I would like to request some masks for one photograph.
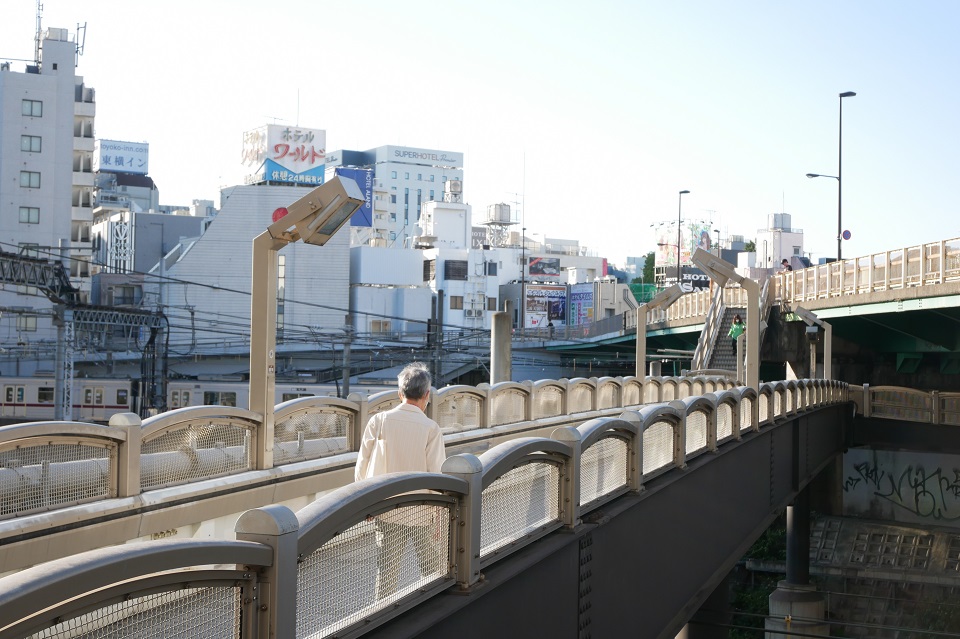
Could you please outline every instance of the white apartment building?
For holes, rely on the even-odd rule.
[[[86,301],[90,290],[91,225],[94,184],[93,170],[95,94],[76,73],[77,41],[66,29],[49,28],[41,38],[38,59],[20,72],[0,57],[0,249],[7,252],[21,252],[51,259],[62,259],[74,285],[81,290],[81,299]],[[0,370],[7,371],[7,359],[16,358],[19,374],[31,374],[30,360],[52,359],[56,333],[52,323],[50,302],[29,287],[3,285],[0,289],[0,307],[25,307],[29,312],[6,312],[0,320],[0,347],[6,349],[0,361]]]
[[[155,300],[163,299],[165,311],[170,320],[170,350],[172,356],[199,355],[243,355],[236,368],[245,370],[249,343],[253,238],[266,230],[276,209],[290,205],[308,192],[305,187],[270,185],[230,186],[221,191],[221,209],[201,237],[181,241],[177,252],[164,262],[164,278],[150,278],[144,285],[144,297]],[[278,252],[278,297],[277,304],[278,352],[314,349],[317,344],[312,330],[318,328],[343,327],[348,307],[349,273],[349,233],[339,232],[323,247],[297,242],[288,245]],[[160,276],[158,264],[150,274]]]
[[[793,256],[803,256],[803,230],[791,228],[791,215],[786,213],[769,214],[767,228],[758,230],[756,242],[756,268],[771,269],[775,271],[779,269],[782,259],[792,260]]]
[[[337,167],[371,168],[374,172],[373,213],[372,225],[368,230],[354,227],[352,244],[392,248],[411,246],[412,238],[422,234],[420,223],[421,206],[427,202],[443,200],[445,182],[453,180],[463,182],[463,153],[401,146],[383,146],[365,151],[338,150],[326,154],[326,170],[328,174]]]

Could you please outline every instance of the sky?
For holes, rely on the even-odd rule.
[[[127,0],[43,0],[42,26],[87,30],[77,72],[96,93],[96,137],[150,144],[150,174],[159,188],[161,204],[188,204],[195,199],[219,200],[219,187],[241,183],[248,170],[240,162],[243,132],[272,122],[327,130],[327,151],[395,145],[464,152],[464,193],[477,222],[491,203],[510,202],[528,233],[575,240],[615,262],[656,249],[653,225],[677,220],[681,189],[683,220],[712,222],[723,242],[734,234],[752,240],[773,213],[788,213],[813,261],[837,255],[837,180],[805,178],[805,173],[838,174],[840,92],[853,91],[858,95],[842,100],[842,222],[852,237],[842,246],[845,258],[957,237],[958,197],[949,190],[960,169],[959,3],[953,1],[815,0],[799,3],[759,1],[547,1],[292,0],[276,5],[248,0],[132,3]],[[5,0],[0,30],[0,60],[33,59],[36,1]]]

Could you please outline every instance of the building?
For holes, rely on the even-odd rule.
[[[366,168],[373,170],[373,210],[372,223],[369,228],[353,226],[351,245],[368,245],[384,248],[411,247],[414,237],[423,235],[420,218],[423,203],[442,200],[446,182],[463,180],[463,153],[401,146],[383,146],[365,151],[341,150],[327,153],[326,168],[328,174],[340,167]]]
[[[0,57],[0,250],[62,260],[83,302],[90,297],[91,228],[94,184],[93,170],[95,94],[75,72],[79,53],[76,38],[65,29],[50,28],[40,38],[37,59],[20,72]],[[0,361],[0,369],[7,371],[12,357],[20,374],[31,374],[47,356],[52,361],[56,337],[50,302],[29,287],[4,286],[0,293],[0,307],[28,309],[21,313],[5,312],[0,323],[0,344],[6,351]],[[33,366],[27,360],[39,362]]]
[[[757,230],[756,251],[757,255],[756,267],[765,269],[778,270],[783,259],[793,260],[794,256],[803,256],[803,230],[791,228],[791,215],[786,213],[769,214],[767,228]]]

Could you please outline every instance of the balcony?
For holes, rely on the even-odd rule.
[[[93,208],[88,206],[73,206],[71,209],[71,220],[73,221],[92,222],[93,218]]]
[[[95,174],[90,171],[74,171],[72,182],[73,186],[84,186],[92,188],[94,186]]]
[[[95,116],[96,106],[94,102],[74,102],[74,116],[93,117]]]
[[[91,137],[78,137],[74,136],[73,147],[74,151],[89,152],[93,153],[94,149],[95,139]]]

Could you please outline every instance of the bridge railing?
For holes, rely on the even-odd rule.
[[[752,413],[756,401],[772,406],[767,424],[847,399],[845,384],[836,381],[814,380],[764,385],[760,392],[742,387],[650,405],[555,430],[550,438],[530,437],[505,442],[477,456],[462,454],[446,459],[442,473],[392,473],[337,488],[296,513],[279,504],[248,510],[236,523],[237,541],[159,541],[106,548],[55,561],[0,579],[0,637],[43,632],[45,637],[64,637],[109,630],[111,637],[132,637],[145,626],[156,636],[225,637],[356,637],[449,588],[469,589],[481,579],[481,570],[555,530],[576,527],[582,518],[619,495],[642,490],[645,484],[763,426]],[[807,391],[817,387],[825,390],[819,401]]]
[[[825,264],[794,271],[777,273],[777,296],[782,302],[795,303],[850,294],[860,294],[919,286],[931,285],[960,280],[960,238],[892,250]]]
[[[960,393],[953,392],[925,391],[905,387],[864,385],[850,387],[850,397],[857,407],[857,412],[869,418],[893,419],[939,425],[960,425]]]
[[[70,507],[86,502],[134,496],[150,491],[256,471],[257,447],[268,444],[261,441],[263,430],[261,415],[239,407],[201,406],[176,409],[141,421],[134,414],[115,415],[108,426],[71,422],[37,422],[0,427],[0,519]],[[733,387],[734,381],[717,375],[691,378],[581,378],[472,386],[452,386],[434,391],[427,413],[436,420],[451,443],[480,439],[512,429],[534,428],[533,422],[622,409],[648,403],[664,402]],[[395,390],[366,397],[354,394],[348,399],[306,396],[277,405],[272,446],[276,467],[357,451],[368,417],[396,406],[400,400]]]

